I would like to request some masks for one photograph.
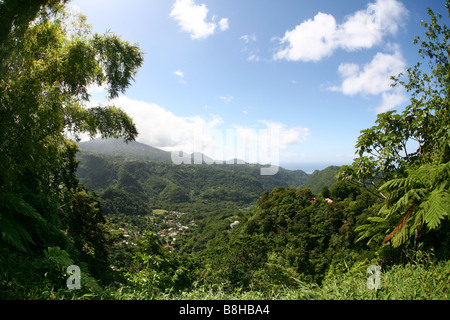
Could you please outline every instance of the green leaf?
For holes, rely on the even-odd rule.
[[[58,247],[49,247],[44,253],[47,259],[56,265],[62,268],[65,268],[73,264],[73,260],[72,260],[67,252]]]
[[[21,251],[26,251],[28,242],[34,244],[32,237],[27,229],[32,227],[37,224],[41,224],[45,222],[45,220],[33,207],[23,200],[21,196],[9,193],[7,194],[0,194],[0,232],[2,240],[13,246]],[[28,224],[26,224],[27,219],[28,217]]]
[[[450,194],[447,190],[440,189],[436,190],[433,190],[426,201],[422,203],[420,209],[424,211],[423,217],[423,221],[427,226],[430,230],[437,229],[441,225],[441,221],[450,215]]]

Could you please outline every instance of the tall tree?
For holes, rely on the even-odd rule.
[[[44,195],[51,198],[50,205],[60,211],[70,206],[80,189],[75,173],[77,164],[75,158],[78,148],[74,141],[66,138],[68,132],[78,137],[83,132],[93,137],[99,135],[103,137],[123,137],[127,141],[134,140],[138,133],[131,118],[120,109],[112,105],[108,106],[87,107],[90,97],[87,90],[93,85],[104,85],[108,87],[109,98],[113,98],[124,92],[130,85],[143,62],[143,54],[137,45],[128,43],[112,33],[94,34],[86,23],[86,18],[80,14],[72,16],[65,6],[67,0],[16,1],[6,0],[0,2],[0,191],[0,217],[2,221],[0,242],[5,239],[23,249],[23,241],[31,240],[26,228],[17,228],[28,223],[31,229],[34,221],[48,221],[44,216],[46,211],[28,200],[27,194]],[[7,228],[2,226],[16,226]]]
[[[417,36],[414,40],[414,44],[420,44],[419,54],[423,60],[407,70],[406,79],[403,74],[392,78],[395,82],[394,86],[403,86],[411,96],[410,103],[402,113],[390,111],[379,115],[375,126],[362,131],[356,145],[358,157],[351,166],[345,166],[338,173],[338,177],[364,185],[385,200],[378,217],[371,217],[373,224],[361,227],[363,239],[384,230],[383,243],[390,241],[396,246],[403,244],[413,235],[417,238],[419,229],[436,230],[441,226],[442,221],[450,215],[450,196],[448,180],[449,174],[450,148],[450,31],[448,26],[441,23],[442,16],[429,9],[430,22],[422,22],[422,26],[426,28],[424,40]],[[445,3],[450,18],[450,0]]]
[[[46,10],[55,12],[69,0],[3,0],[0,6],[0,43],[2,43],[13,34],[16,36],[26,31],[29,27],[29,23],[35,19],[41,10],[45,8]]]

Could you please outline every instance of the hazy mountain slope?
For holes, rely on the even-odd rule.
[[[149,208],[158,208],[169,209],[176,203],[233,202],[240,205],[249,205],[255,201],[265,189],[262,182],[250,173],[225,170],[204,165],[176,165],[169,163],[156,161],[132,160],[117,157],[94,154],[83,154],[78,157],[80,162],[77,174],[81,182],[88,188],[96,191],[103,199],[110,198],[109,200],[119,203],[128,202],[127,207],[131,201],[137,205],[136,198],[142,200],[149,205]],[[273,186],[278,183],[272,182]],[[131,210],[135,212],[140,210]]]
[[[79,143],[82,152],[86,154],[90,153],[137,160],[148,160],[172,163],[171,153],[137,142],[126,143],[122,140],[114,139],[98,139]],[[261,183],[264,189],[269,190],[279,186],[284,186],[297,187],[304,183],[309,176],[303,170],[288,170],[280,167],[276,175],[270,176],[261,176],[260,169],[265,166],[257,164],[216,164],[208,165],[204,164],[203,166],[236,172],[244,172],[250,174],[258,179]],[[191,154],[191,162],[194,166],[194,156],[201,159],[201,156],[211,164],[212,159],[204,155]],[[90,176],[85,176],[86,179],[96,179],[95,177],[99,175],[99,172],[93,172]],[[85,158],[86,161],[102,161],[101,159],[89,158]],[[98,166],[100,173],[106,169]]]
[[[150,160],[166,162],[171,162],[171,153],[169,152],[158,149],[145,144],[134,141],[132,142],[126,143],[121,139],[97,139],[79,143],[82,152],[100,154],[104,155],[117,156],[135,159]]]

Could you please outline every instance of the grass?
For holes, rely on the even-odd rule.
[[[423,256],[416,258],[406,265],[396,265],[383,269],[380,277],[381,285],[381,290],[369,290],[367,286],[367,280],[369,276],[365,271],[368,267],[362,264],[359,268],[343,273],[329,275],[323,284],[319,285],[297,281],[296,287],[279,287],[267,292],[235,290],[231,292],[219,284],[208,286],[198,286],[192,289],[181,292],[174,292],[170,291],[162,292],[155,290],[151,283],[136,283],[132,285],[117,285],[102,288],[97,284],[84,278],[82,290],[69,291],[63,288],[58,289],[54,286],[50,286],[45,282],[31,289],[16,287],[20,284],[13,281],[8,283],[0,283],[0,288],[5,289],[20,296],[20,299],[61,300],[71,299],[94,300],[104,299],[109,300],[450,300],[450,260],[437,262]]]
[[[159,209],[154,209],[153,212],[153,214],[162,215],[167,213],[168,212],[167,210]]]
[[[320,286],[299,281],[297,288],[281,288],[277,291],[267,292],[237,290],[233,292],[226,291],[219,285],[208,287],[201,286],[189,291],[174,293],[161,293],[149,296],[142,292],[115,294],[113,299],[140,299],[163,300],[450,300],[450,261],[439,262],[424,261],[401,265],[396,265],[381,273],[381,290],[369,290],[367,286],[367,279],[369,275],[362,271],[350,272],[329,277],[325,283]]]

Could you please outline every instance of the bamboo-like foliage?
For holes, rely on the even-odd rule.
[[[133,141],[137,135],[137,130],[131,118],[122,110],[113,106],[98,106],[89,108],[89,88],[94,85],[107,85],[110,100],[124,92],[130,85],[143,62],[143,54],[137,45],[130,44],[112,33],[94,34],[82,14],[74,15],[65,7],[66,0],[6,0],[0,2],[0,238],[0,246],[6,244],[23,251],[36,241],[39,230],[40,245],[47,229],[59,228],[58,221],[47,221],[47,212],[57,210],[62,217],[69,214],[70,205],[80,188],[75,173],[77,166],[75,157],[79,149],[75,142],[67,137],[68,132],[78,137],[82,132],[91,136],[123,138],[127,141]],[[22,194],[29,194],[35,197],[52,198],[52,206],[36,205],[25,198]]]

